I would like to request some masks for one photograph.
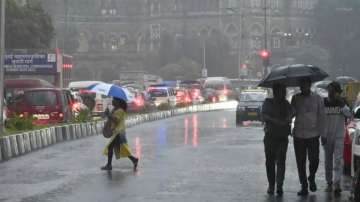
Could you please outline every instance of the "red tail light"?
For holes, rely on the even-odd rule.
[[[143,99],[138,98],[134,100],[134,103],[138,106],[142,106],[144,104],[142,100]]]
[[[71,107],[72,111],[79,111],[80,109],[80,103],[76,102],[74,103],[73,103]]]

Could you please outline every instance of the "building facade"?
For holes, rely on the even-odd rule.
[[[283,64],[292,60],[291,56],[287,55],[289,48],[294,49],[300,48],[307,44],[311,44],[316,32],[312,18],[314,9],[318,0],[72,0],[43,0],[44,6],[54,19],[58,39],[64,38],[63,29],[77,29],[73,37],[78,41],[74,56],[75,68],[88,68],[92,72],[87,75],[95,79],[99,79],[101,72],[96,71],[100,66],[115,69],[124,68],[138,70],[147,70],[146,58],[144,55],[159,50],[164,33],[171,34],[175,39],[191,35],[209,37],[218,30],[226,37],[230,45],[229,53],[238,58],[238,63],[248,64],[253,75],[259,75],[262,71],[262,66],[258,56],[258,51],[265,48],[269,49],[272,54],[272,64]]]

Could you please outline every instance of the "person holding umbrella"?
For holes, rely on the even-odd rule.
[[[103,152],[108,158],[107,164],[100,169],[105,170],[112,170],[112,163],[113,153],[115,152],[116,159],[120,159],[122,157],[128,157],[132,161],[134,170],[136,172],[139,159],[133,156],[127,143],[125,131],[125,120],[126,116],[127,104],[125,100],[118,98],[114,97],[112,103],[114,108],[111,113],[108,110],[105,114],[111,123],[114,129],[111,137],[109,142],[106,146]]]
[[[94,92],[113,97],[112,104],[114,108],[111,113],[107,109],[105,114],[110,122],[111,129],[109,134],[111,135],[110,140],[104,149],[102,153],[108,157],[108,161],[106,165],[100,168],[103,170],[112,170],[112,161],[114,152],[117,160],[122,157],[128,157],[132,162],[134,171],[136,171],[138,165],[139,159],[133,156],[127,143],[126,135],[125,130],[125,123],[127,107],[127,100],[131,100],[132,96],[128,90],[119,86],[112,84],[103,83],[99,83],[88,87],[89,90]]]
[[[292,108],[290,104],[286,99],[286,86],[280,83],[276,83],[272,85],[273,95],[274,98],[267,98],[264,103],[262,107],[262,117],[265,124],[264,130],[265,132],[264,142],[266,162],[266,169],[269,186],[268,187],[267,194],[273,195],[274,193],[275,183],[276,185],[276,192],[279,196],[283,196],[283,183],[285,175],[285,168],[286,156],[288,145],[288,137],[291,133],[291,120],[293,116],[293,112]]]
[[[320,145],[319,140],[320,136],[324,137],[325,111],[323,99],[318,95],[311,92],[311,85],[312,81],[310,77],[300,78],[300,88],[301,92],[293,97],[291,104],[295,111],[295,122],[293,132],[294,146],[299,178],[301,185],[301,190],[297,194],[300,196],[308,195],[308,186],[311,192],[315,192],[317,189],[315,178],[319,163],[319,147]],[[309,176],[307,176],[306,169],[306,165],[307,157],[309,160]]]
[[[324,132],[325,110],[323,100],[319,95],[311,92],[311,86],[312,82],[320,81],[328,77],[327,73],[318,67],[311,65],[297,64],[275,67],[260,83],[259,86],[264,87],[268,87],[277,82],[280,82],[289,87],[296,87],[300,86],[301,92],[293,97],[291,103],[295,112],[295,122],[293,132],[294,146],[298,170],[299,179],[301,184],[301,189],[298,193],[299,196],[303,196],[308,195],[308,187],[311,191],[315,192],[317,189],[315,178],[319,163],[319,158],[320,136],[324,137]],[[306,169],[306,160],[308,156],[309,162],[309,176],[307,176]]]

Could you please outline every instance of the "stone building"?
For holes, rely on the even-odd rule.
[[[316,30],[312,22],[313,9],[318,0],[43,0],[44,7],[53,17],[57,31],[57,39],[64,38],[63,30],[72,28],[76,29],[74,38],[79,42],[74,54],[75,58],[76,68],[86,68],[90,70],[89,76],[93,79],[101,79],[102,72],[99,67],[111,68],[109,71],[123,68],[128,69],[147,70],[147,63],[145,55],[158,50],[161,45],[161,39],[164,33],[172,35],[175,39],[189,35],[200,36],[209,36],[219,30],[228,40],[231,49],[228,53],[240,58],[239,63],[247,63],[253,76],[262,72],[262,65],[257,52],[266,47],[272,52],[272,64],[283,64],[297,59],[289,55],[289,49],[297,50],[311,43]],[[267,25],[265,29],[265,3],[266,10]],[[267,42],[265,46],[265,37]]]

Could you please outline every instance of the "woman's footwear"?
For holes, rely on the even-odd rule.
[[[106,165],[102,167],[101,166],[101,170],[105,170],[110,171],[112,170],[112,166],[108,164]]]
[[[277,191],[276,192],[278,196],[282,196],[283,195],[283,191],[282,187],[277,187]]]
[[[133,162],[134,165],[133,170],[136,171],[137,171],[138,164],[139,160],[138,158],[135,158]]]

